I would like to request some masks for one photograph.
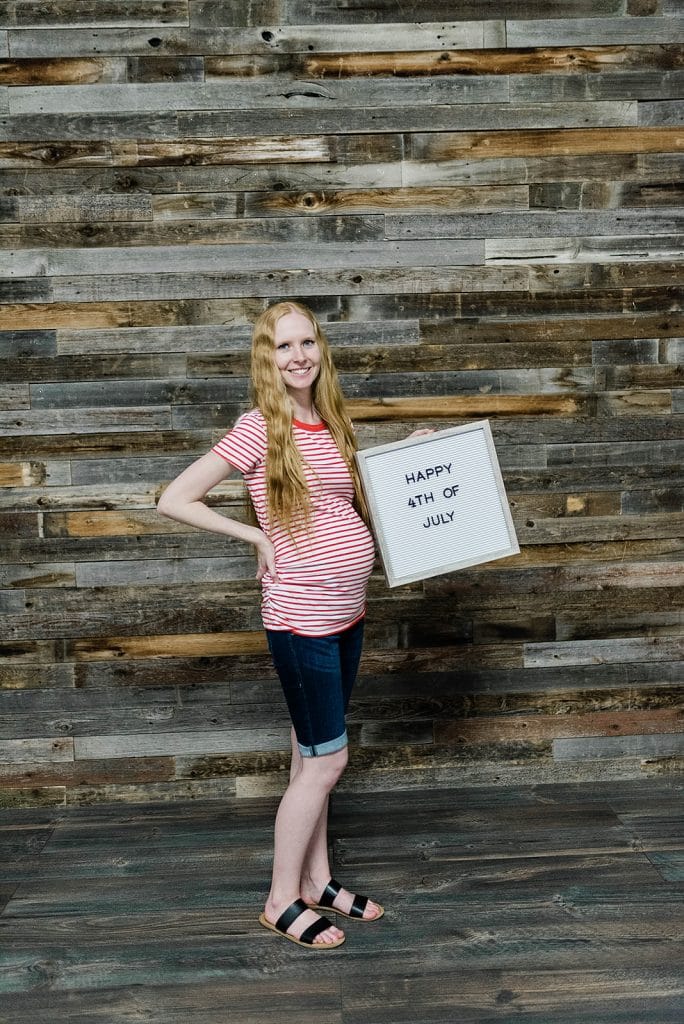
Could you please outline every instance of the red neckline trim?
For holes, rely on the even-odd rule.
[[[316,424],[312,424],[304,423],[300,421],[293,417],[293,424],[299,428],[308,431],[315,432],[327,429],[326,428],[326,424],[323,422]]]

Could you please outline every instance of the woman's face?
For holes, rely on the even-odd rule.
[[[314,327],[308,318],[296,311],[284,315],[276,321],[274,340],[274,359],[286,388],[290,392],[302,393],[311,388],[320,373],[321,356]]]

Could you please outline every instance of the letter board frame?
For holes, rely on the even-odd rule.
[[[493,560],[515,555],[520,551],[488,419],[357,451],[356,460],[374,531],[387,584],[390,588]]]

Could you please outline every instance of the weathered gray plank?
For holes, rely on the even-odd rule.
[[[537,74],[509,76],[510,103],[547,102],[586,100],[636,99],[640,100],[675,99],[681,95],[683,80],[682,71],[662,72],[640,71],[617,71],[610,75],[598,74],[555,75]],[[642,107],[640,103],[640,124]]]
[[[647,660],[655,662],[660,661],[674,661],[682,658],[684,651],[684,639],[678,636],[671,637],[646,637],[567,641],[560,643],[525,644],[525,662],[527,666],[539,668],[548,665],[581,665],[602,663]]]
[[[64,196],[48,198],[44,196],[19,196],[13,200],[15,208],[13,219],[28,224],[62,223],[72,221],[82,222],[95,220],[114,221],[149,221],[153,217],[150,197],[139,194],[133,195],[110,195],[96,193],[88,196]]]
[[[536,237],[514,238],[486,238],[485,243],[485,259],[499,265],[518,264],[522,261],[537,262],[579,263],[647,261],[660,262],[664,260],[681,260],[684,249],[684,237],[680,235],[660,235],[646,234],[633,237],[598,235],[592,236],[561,236],[542,238]]]
[[[145,25],[188,25],[188,0],[137,0],[133,3],[127,0],[60,0],[59,5],[37,6],[29,0],[9,0],[4,5],[4,17],[8,26],[27,28],[35,26],[61,28],[66,22],[73,27],[88,28],[92,26],[129,26],[141,22]]]
[[[74,736],[75,757],[79,759],[88,758],[111,758],[145,756],[165,756],[178,754],[224,752],[258,749],[263,750],[285,750],[289,748],[290,727],[288,723],[279,728],[272,726],[268,728],[244,730],[235,729],[191,732],[187,733],[163,733],[117,736]]]
[[[122,430],[162,430],[170,426],[170,410],[166,408],[143,407],[136,409],[99,408],[79,409],[76,415],[73,410],[65,412],[49,409],[32,409],[11,414],[7,413],[0,414],[0,430],[7,435],[29,435],[44,433],[81,433],[96,430],[107,433]]]
[[[329,28],[307,24],[300,26],[270,26],[266,28],[223,28],[219,27],[170,30],[164,26],[154,29],[154,35],[134,27],[130,29],[96,29],[87,33],[74,29],[35,29],[30,33],[9,29],[9,43],[14,57],[70,56],[90,56],[94,51],[102,55],[128,54],[132,55],[264,53],[307,53],[319,50],[325,52],[412,50],[416,49],[441,50],[459,48],[481,48],[484,44],[484,22],[475,20],[445,25],[443,21],[372,26],[360,24]]]
[[[28,384],[18,383],[16,384],[0,384],[0,411],[11,410],[23,410],[30,408],[30,401]]]
[[[154,272],[162,276],[166,273],[207,273],[219,274],[226,265],[240,268],[241,274],[253,270],[286,270],[295,265],[327,268],[437,266],[442,262],[443,246],[423,242],[367,241],[339,243],[332,241],[322,244],[310,239],[331,222],[327,218],[305,222],[295,233],[303,238],[310,237],[307,244],[290,237],[293,221],[283,217],[287,249],[258,243],[248,245],[172,247],[109,248],[105,251],[85,249],[63,250],[30,250],[12,253],[12,259],[0,257],[0,270],[16,275],[24,273],[37,275],[100,274],[126,274],[132,278]],[[451,248],[452,265],[482,263],[484,243],[477,238]],[[370,218],[370,230],[377,239],[381,224],[375,229],[374,218]],[[254,226],[263,221],[253,221]]]
[[[62,762],[69,762],[74,760],[74,743],[73,738],[60,738],[50,737],[44,738],[33,737],[26,739],[3,739],[0,743],[0,761],[9,763]]]
[[[684,735],[641,735],[623,736],[558,738],[553,740],[553,750],[554,758],[560,761],[632,756],[645,757],[658,757],[675,755],[684,753]]]
[[[225,110],[276,109],[280,106],[289,113],[302,107],[324,111],[328,108],[381,107],[390,103],[403,107],[460,103],[505,103],[508,99],[507,82],[501,76],[457,77],[433,82],[429,78],[407,79],[345,79],[323,83],[279,76],[274,78],[241,78],[203,83],[114,84],[65,86],[57,91],[49,86],[15,87],[9,95],[9,110],[12,115],[98,113],[128,110],[156,112],[161,109],[186,110]]]
[[[9,359],[25,357],[52,356],[56,354],[56,331],[1,331],[0,336],[0,357]]]
[[[639,124],[647,126],[670,125],[681,125],[684,120],[684,116],[681,99],[671,99],[673,100],[650,101],[640,103],[638,113]]]
[[[3,564],[0,568],[0,587],[59,587],[74,586],[76,582],[74,564],[69,562],[57,563],[44,562],[37,565],[21,565]]]
[[[40,139],[88,140],[105,138],[128,139],[134,140],[151,132],[155,138],[162,140],[175,140],[178,136],[177,116],[174,112],[158,111],[144,115],[133,112],[115,113],[96,115],[75,115],[65,121],[58,115],[43,114],[14,116],[8,115],[0,116],[0,138],[1,142]]]
[[[684,33],[684,26],[681,18],[644,17],[634,18],[594,18],[558,19],[528,21],[520,20],[507,20],[507,45],[512,47],[527,46],[564,46],[610,44],[676,43],[681,41]]]
[[[231,297],[248,299],[262,296],[272,300],[290,298],[294,294],[305,299],[309,305],[320,304],[322,298],[328,296],[336,303],[347,294],[394,294],[397,286],[416,295],[443,294],[452,312],[457,301],[453,293],[489,290],[526,292],[531,284],[528,267],[481,267],[483,241],[467,239],[452,247],[453,265],[433,266],[439,252],[435,243],[379,243],[361,253],[358,246],[353,253],[348,247],[348,265],[333,269],[334,257],[327,247],[331,268],[276,269],[274,264],[287,261],[286,247],[279,251],[274,247],[262,258],[275,268],[227,273],[206,272],[193,276],[160,273],[144,277],[129,275],[108,278],[106,284],[89,276],[53,278],[53,293],[58,301],[67,302],[78,297],[107,298],[111,303],[138,299],[177,300],[195,299],[201,301]],[[312,262],[302,249],[302,262]],[[375,319],[385,319],[385,314],[379,313]]]
[[[30,381],[34,383],[45,381],[74,381],[93,379],[125,379],[133,377],[154,378],[166,373],[170,376],[185,376],[186,358],[184,354],[167,352],[162,355],[153,355],[128,353],[124,355],[82,355],[56,356],[49,358],[30,357],[16,360],[8,359],[3,366],[3,373],[8,381]]]
[[[597,129],[601,127],[630,126],[637,124],[638,113],[636,101],[605,102],[515,105],[509,104],[438,104],[425,108],[404,107],[340,108],[332,112],[289,109],[287,118],[288,128],[295,132],[309,133],[317,131],[367,132],[374,133],[407,131],[458,132],[474,131],[485,126],[488,130],[582,128],[589,122]],[[227,137],[255,130],[254,116],[204,112],[188,113],[180,111],[178,115],[178,131],[188,136]],[[273,108],[260,110],[257,132],[269,135],[277,131],[282,123],[282,110]],[[39,129],[36,117],[8,118],[4,122],[10,126],[8,138],[25,138],[24,132]],[[79,137],[70,133],[69,138]]]
[[[533,210],[524,213],[492,212],[477,214],[443,214],[389,215],[385,217],[385,237],[389,239],[446,238],[509,236],[522,236],[531,237],[557,235],[639,235],[642,241],[644,236],[673,234],[684,227],[684,217],[678,209],[639,211],[595,211],[584,213],[557,211],[550,213]]]
[[[234,351],[248,352],[251,344],[251,326],[241,324],[237,326],[203,325],[200,333],[195,326],[137,328],[110,330],[72,331],[65,329],[57,331],[57,350],[63,354],[88,354],[94,346],[99,353],[142,353],[183,351],[189,354],[193,352],[204,353]],[[341,322],[324,323],[324,330],[331,344],[336,348],[373,343],[388,345],[417,344],[419,340],[419,327],[417,321],[393,321],[364,324]]]

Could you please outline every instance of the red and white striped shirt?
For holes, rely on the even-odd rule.
[[[265,464],[267,449],[266,423],[260,411],[252,410],[239,418],[234,428],[211,449],[243,474],[260,526],[274,544],[279,583],[267,572],[262,579],[262,616],[265,628],[311,636],[331,635],[349,627],[364,616],[366,589],[375,558],[373,537],[353,507],[354,489],[349,471],[325,423],[312,425],[293,420],[294,437],[303,459],[305,476],[310,490],[312,513],[310,532],[296,531],[296,544],[285,529],[278,524],[269,530],[267,510]]]

